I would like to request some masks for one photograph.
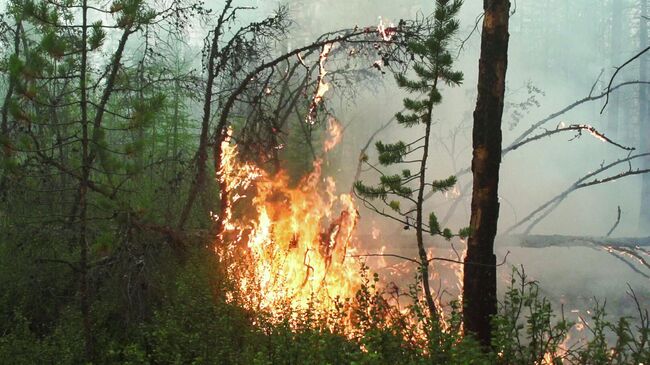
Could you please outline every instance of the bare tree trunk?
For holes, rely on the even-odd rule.
[[[196,173],[189,192],[188,197],[180,216],[179,221],[177,226],[178,230],[182,230],[188,219],[197,196],[204,189],[206,180],[208,155],[209,133],[210,121],[212,117],[213,87],[219,71],[215,64],[216,59],[220,54],[219,43],[222,33],[227,12],[231,9],[232,0],[228,0],[224,6],[215,28],[210,48],[207,66],[207,76],[203,99],[203,112],[199,142],[196,158]]]
[[[491,343],[491,318],[496,312],[496,257],[494,253],[494,240],[496,233],[499,209],[498,192],[499,170],[501,159],[501,146],[502,140],[501,125],[504,101],[505,79],[507,66],[508,30],[510,0],[484,0],[484,16],[479,67],[478,92],[476,108],[474,113],[472,170],[473,174],[473,188],[470,226],[471,230],[465,262],[463,297],[465,331],[474,334],[486,349]]]
[[[620,62],[622,27],[622,14],[623,16],[622,0],[612,0],[612,12],[611,17],[612,21],[611,25],[610,42],[611,62],[613,67],[619,66]],[[613,93],[611,96],[611,105],[608,111],[608,133],[612,138],[616,139],[618,135],[620,111],[619,112],[620,100],[620,93]]]
[[[650,151],[650,119],[648,113],[648,84],[639,84],[639,121],[640,143],[641,151],[646,152]],[[642,186],[639,222],[639,233],[645,234],[650,232],[650,175],[644,174],[642,180]],[[641,12],[639,32],[640,42],[640,49],[645,49],[648,45],[648,0],[641,0]],[[639,58],[640,64],[640,80],[644,81],[648,79],[648,55],[646,54]],[[643,166],[646,169],[650,168],[650,159],[646,157]]]
[[[429,278],[429,260],[428,255],[424,247],[423,232],[423,215],[424,191],[427,186],[426,173],[426,166],[428,158],[432,119],[433,101],[428,108],[425,123],[426,123],[422,159],[420,163],[420,170],[419,185],[416,203],[416,236],[422,279],[422,283],[426,301],[430,314],[433,319],[438,319],[439,315],[438,310],[433,298],[430,287]],[[435,82],[434,91],[437,85],[437,79]]]

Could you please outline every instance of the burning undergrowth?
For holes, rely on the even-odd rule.
[[[356,249],[353,234],[359,217],[355,203],[349,194],[337,194],[334,179],[322,175],[322,160],[314,161],[312,172],[302,178],[296,186],[291,186],[288,174],[282,171],[272,175],[252,163],[239,160],[236,146],[227,141],[222,144],[223,167],[219,174],[222,184],[228,188],[223,194],[228,194],[227,205],[222,211],[222,228],[216,250],[229,278],[235,282],[236,290],[227,294],[230,300],[236,300],[249,309],[262,310],[273,314],[288,307],[299,310],[311,307],[317,310],[330,310],[336,301],[353,297],[360,287],[359,264],[351,255]]]

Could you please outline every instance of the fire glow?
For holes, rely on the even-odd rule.
[[[267,311],[273,315],[286,309],[299,310],[309,308],[326,311],[333,308],[333,300],[353,297],[360,286],[361,280],[358,274],[359,264],[348,255],[354,251],[352,245],[353,235],[358,219],[357,207],[349,194],[337,194],[333,178],[322,176],[322,160],[314,161],[312,172],[300,180],[296,187],[291,187],[287,172],[280,172],[272,176],[254,164],[241,162],[238,158],[237,148],[228,139],[222,145],[222,168],[218,175],[223,185],[227,187],[227,205],[222,213],[222,231],[216,250],[229,278],[233,280],[237,288],[228,294],[231,300],[237,294],[242,304],[251,309]],[[331,131],[332,139],[324,144],[330,150],[338,137],[336,131]],[[336,130],[337,122],[331,122],[329,126]]]
[[[306,120],[307,123],[314,125],[316,121],[315,120],[316,112],[319,105],[320,105],[325,94],[330,88],[329,84],[325,80],[325,76],[327,73],[325,66],[330,53],[333,47],[333,43],[328,43],[323,46],[319,56],[317,84],[311,104],[310,104]]]

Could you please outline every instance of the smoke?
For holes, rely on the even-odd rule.
[[[621,54],[611,55],[611,6],[609,2],[513,1],[506,102],[503,124],[503,144],[507,146],[533,124],[587,96],[600,94],[608,83],[615,65],[637,51],[634,41],[619,46]],[[541,205],[567,189],[577,180],[605,164],[627,156],[628,152],[583,132],[579,137],[571,131],[538,140],[509,153],[503,159],[500,182],[501,211],[499,228],[502,233]],[[532,249],[503,246],[497,239],[499,262],[509,250],[508,264],[501,268],[500,275],[505,279],[512,266],[524,265],[533,278],[541,280],[550,296],[561,302],[570,292],[575,297],[623,297],[622,283],[630,282],[639,289],[645,285],[644,279],[614,257],[600,250],[585,247]],[[482,1],[466,1],[461,14],[461,30],[458,35],[456,68],[465,74],[463,86],[443,91],[443,103],[435,112],[433,149],[427,174],[430,179],[442,179],[470,166],[472,114],[475,104],[480,38]],[[565,235],[604,236],[617,221],[617,206],[623,211],[613,236],[639,236],[639,211],[641,177],[635,176],[579,190],[572,193],[532,229],[531,233]],[[391,74],[376,76],[382,81],[378,87],[358,90],[355,99],[337,99],[335,89],[328,97],[343,125],[347,125],[342,145],[333,150],[330,159],[342,188],[351,185],[359,150],[376,130],[402,108],[401,101],[405,94],[397,88]],[[431,13],[434,1],[296,1],[289,2],[297,21],[292,42],[297,42],[331,30],[379,24],[379,20],[393,22]],[[608,117],[609,109],[600,114],[605,99],[584,103],[549,121],[530,136],[554,129],[561,124],[589,124],[622,145],[636,147],[640,144],[634,98],[636,86],[621,88],[620,117],[617,131],[612,131]],[[369,237],[380,227],[382,234],[403,238],[404,242],[388,242],[385,250],[403,254],[414,252],[414,240],[410,231],[404,232],[400,225],[361,209],[362,237]],[[419,131],[394,125],[379,134],[376,139],[387,142],[415,140]],[[468,225],[470,197],[466,197],[446,223],[452,230]],[[442,218],[455,201],[451,194],[437,196],[427,201],[427,208]],[[430,245],[438,247],[436,254],[450,253],[448,243],[432,238]],[[631,41],[635,35],[634,23],[625,23],[622,36]],[[632,67],[620,76],[619,82],[634,79],[639,72]],[[601,176],[615,175],[628,169],[626,164]],[[471,174],[459,178],[459,189],[468,182]],[[369,182],[377,177],[366,171],[361,177]],[[382,244],[367,244],[368,249],[380,249]],[[370,160],[376,159],[372,146],[368,152]],[[626,8],[625,17],[635,12]]]

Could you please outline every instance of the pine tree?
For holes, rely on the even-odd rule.
[[[409,143],[401,141],[390,143],[377,142],[376,146],[379,157],[379,164],[383,166],[418,164],[418,170],[412,173],[410,169],[403,169],[400,174],[386,174],[374,165],[370,165],[381,174],[379,185],[369,186],[360,181],[355,182],[355,192],[372,209],[415,230],[418,249],[422,287],[429,311],[432,318],[439,318],[440,313],[434,301],[429,284],[429,264],[431,260],[424,247],[424,234],[439,235],[451,240],[454,235],[450,229],[441,227],[434,212],[430,212],[426,219],[423,205],[425,190],[431,189],[435,192],[443,192],[452,188],[457,179],[453,176],[440,180],[428,180],[426,172],[429,155],[431,131],[434,107],[442,102],[441,83],[451,86],[459,85],[463,79],[462,73],[453,69],[453,58],[449,51],[450,40],[460,27],[456,17],[462,5],[461,0],[437,0],[433,21],[434,25],[433,30],[425,39],[410,42],[408,48],[416,62],[412,67],[417,77],[413,79],[404,74],[396,74],[396,81],[399,87],[418,97],[404,99],[405,112],[396,113],[396,119],[399,124],[407,128],[424,129],[422,136]],[[392,213],[386,213],[369,202],[376,199],[380,200],[391,209]],[[405,211],[401,208],[401,202],[413,203],[416,208]],[[457,235],[466,236],[468,230],[462,229]]]

